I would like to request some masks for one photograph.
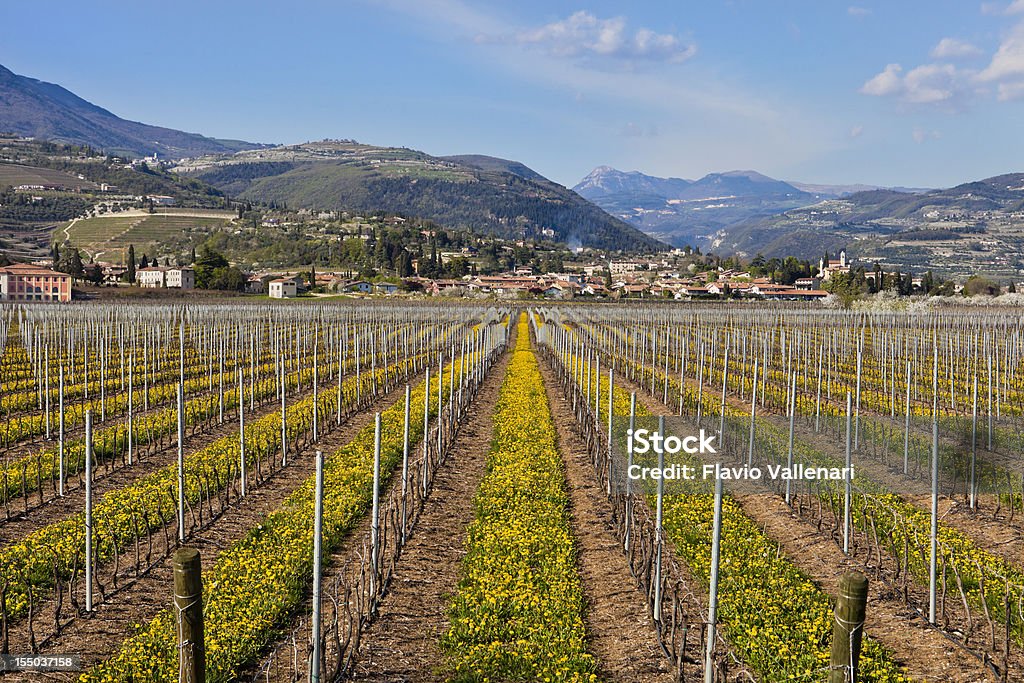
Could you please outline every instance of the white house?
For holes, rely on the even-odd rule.
[[[175,288],[190,290],[195,288],[195,272],[190,268],[148,267],[137,270],[136,279],[140,287],[147,288]]]
[[[268,293],[271,298],[292,298],[297,296],[297,282],[292,278],[279,278],[270,281],[268,285]]]
[[[166,287],[171,288],[179,288],[185,290],[190,290],[195,288],[195,272],[190,268],[171,268],[166,271]]]

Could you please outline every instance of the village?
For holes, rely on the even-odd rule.
[[[672,266],[670,259],[660,255],[601,263],[566,265],[564,272],[535,273],[531,267],[520,267],[508,272],[491,275],[466,275],[460,278],[411,277],[368,280],[355,278],[351,272],[321,271],[314,269],[247,273],[242,294],[280,299],[316,296],[417,296],[512,299],[657,299],[690,300],[738,298],[769,300],[814,301],[829,296],[821,286],[837,273],[849,273],[850,267],[843,252],[839,259],[821,263],[816,277],[799,278],[791,285],[777,283],[766,277],[753,277],[750,272],[721,268],[695,273],[681,272]],[[73,276],[53,270],[52,260],[40,260],[29,263],[0,267],[0,302],[71,301]],[[195,270],[189,266],[149,266],[136,269],[134,285],[127,283],[125,265],[97,262],[86,265],[88,280],[103,287],[178,290],[196,289]]]

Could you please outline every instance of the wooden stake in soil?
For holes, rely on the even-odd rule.
[[[833,638],[831,649],[829,683],[852,683],[857,680],[859,658],[862,640],[868,590],[868,580],[862,573],[855,571],[845,573],[840,582],[839,599],[836,607]]]
[[[852,479],[848,473],[845,478],[844,495],[843,538],[843,550],[844,554],[849,554],[849,549],[851,517]],[[846,398],[846,436],[845,459],[846,473],[852,472],[852,465],[851,434],[852,428],[851,424],[852,418],[851,395],[848,390]]]
[[[238,406],[239,428],[239,464],[240,494],[243,498],[247,493],[247,476],[245,442],[245,420],[244,416],[245,408],[243,371],[239,365],[238,370]]]
[[[177,435],[178,439],[177,468],[178,539],[180,543],[185,541],[185,518],[184,491],[185,487],[184,478],[184,402],[182,385],[180,382],[177,388]]]
[[[85,436],[86,440],[85,457],[85,611],[90,613],[93,609],[93,549],[92,486],[93,473],[92,460],[93,443],[92,424],[92,414],[90,409],[85,411]]]
[[[310,669],[310,683],[319,683],[321,679],[321,592],[322,570],[322,529],[324,486],[323,477],[323,451],[316,450],[314,530],[312,608],[312,649]]]
[[[411,406],[411,389],[409,384],[406,384],[405,391],[403,441],[402,477],[401,482],[402,502],[401,525],[401,532],[403,540],[406,538],[408,517],[407,502],[408,478],[408,471],[410,448],[410,428]]]
[[[179,656],[179,683],[199,683],[205,680],[205,653],[202,600],[201,561],[199,552],[192,548],[178,548],[172,558],[174,581],[174,601],[177,618],[177,632]]]
[[[714,653],[716,642],[718,586],[720,553],[723,488],[722,478],[716,476],[714,499],[714,508],[710,582],[709,591],[708,629],[704,665],[704,683],[714,683]]]
[[[378,411],[375,415],[374,440],[373,484],[371,530],[371,594],[375,594],[378,584],[378,572],[380,553],[380,483],[381,435],[381,415]]]
[[[65,391],[64,388],[64,367],[62,362],[60,367],[59,380],[59,404],[58,427],[59,432],[58,463],[58,495],[62,498],[65,494],[64,487],[65,481],[65,425],[64,402]]]

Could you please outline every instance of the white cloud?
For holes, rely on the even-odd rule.
[[[1020,20],[1004,34],[998,47],[984,68],[976,69],[957,66],[948,62],[956,60],[983,57],[984,51],[969,42],[949,37],[941,39],[931,51],[931,57],[935,60],[905,72],[901,64],[891,64],[864,83],[860,90],[862,94],[880,97],[891,97],[905,104],[923,106],[934,105],[954,110],[961,110],[967,105],[991,98],[1001,102],[1024,100],[1024,20]],[[983,5],[983,11],[1000,15],[1024,13],[1024,0],[1016,0],[1008,6],[1003,3],[996,8],[991,5]]]
[[[1001,2],[983,2],[981,5],[981,13],[990,16],[1009,15],[1024,13],[1024,0],[1012,0],[1008,5]]]
[[[925,64],[908,72],[903,80],[904,89],[903,94],[903,99],[910,103],[921,104],[930,104],[950,101],[962,91],[967,91],[971,89],[968,82],[973,74],[959,70],[950,64]]]
[[[1024,81],[1014,81],[1016,82],[1000,83],[997,89],[999,101],[1014,101],[1024,99]]]
[[[678,63],[687,60],[696,53],[696,45],[670,33],[659,33],[647,28],[640,28],[634,31],[628,30],[625,17],[599,18],[588,11],[578,11],[568,17],[534,28],[520,31],[510,36],[501,36],[482,34],[477,37],[478,42],[507,42],[520,45],[536,46],[557,57],[589,57],[616,58]]]
[[[859,124],[851,127],[848,134],[849,138],[854,139],[858,138],[862,136],[864,132],[864,126]]]
[[[1020,77],[1024,76],[1024,21],[1015,27],[1002,42],[987,68],[983,70],[979,76],[981,80],[991,82],[1003,81],[1008,78]]]
[[[954,38],[949,37],[945,37],[933,48],[930,54],[933,59],[944,60],[967,59],[980,56],[982,53],[981,49],[971,43]]]
[[[900,64],[888,64],[884,70],[867,81],[860,90],[861,93],[873,96],[885,96],[894,95],[900,92],[903,88],[902,75],[901,77],[902,68]]]
[[[950,64],[928,63],[914,68],[904,73],[903,67],[898,64],[890,64],[882,71],[867,81],[860,89],[861,94],[879,97],[893,97],[906,104],[915,105],[939,105],[955,109],[960,109],[981,91],[976,81],[976,72],[969,69],[962,69]]]
[[[872,14],[872,9],[860,6],[849,6],[847,9],[847,13],[851,16],[860,18],[868,16]]]
[[[940,139],[942,134],[935,130],[928,130],[920,128],[914,128],[911,135],[915,143],[922,144],[928,141]]]

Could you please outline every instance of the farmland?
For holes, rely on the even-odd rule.
[[[1024,472],[1020,465],[1024,328],[1018,315],[998,309],[929,313],[859,313],[795,307],[333,303],[23,306],[0,309],[0,507],[0,639],[7,653],[81,653],[82,670],[59,675],[78,681],[175,681],[201,659],[206,680],[540,681],[821,681],[848,673],[833,662],[834,616],[841,577],[857,571],[870,582],[857,681],[1017,681],[1024,677]],[[743,471],[856,466],[854,480],[761,477],[651,481],[629,477],[629,464],[701,469],[714,462]],[[182,547],[198,549],[202,563],[203,645],[179,652],[176,633],[185,614],[175,602],[173,558]],[[714,434],[717,452],[664,454],[661,461],[627,452],[631,425],[681,435]],[[86,220],[80,240],[147,234],[149,215]],[[5,677],[27,682],[39,674],[22,671]]]
[[[151,214],[140,211],[127,212],[123,214],[95,216],[72,221],[56,231],[55,238],[59,244],[77,247],[90,256],[97,258],[103,256],[116,261],[130,245],[134,245],[138,253],[155,253],[158,247],[164,251],[182,247],[190,242],[188,232],[207,232],[227,226],[235,215],[230,212],[218,212],[206,210],[172,210]]]
[[[73,189],[93,190],[98,188],[94,182],[81,179],[74,175],[60,171],[46,168],[19,164],[5,164],[0,164],[0,186],[8,185],[13,186],[27,185],[58,186]]]

